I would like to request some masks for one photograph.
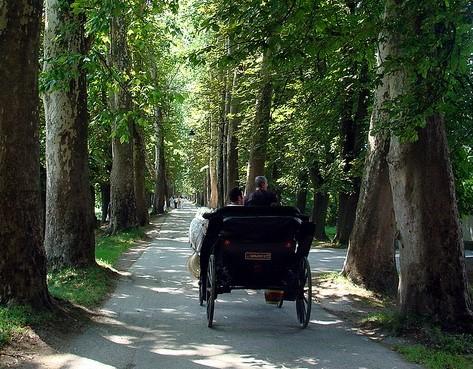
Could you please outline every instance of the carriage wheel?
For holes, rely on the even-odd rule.
[[[215,259],[215,255],[210,255],[207,271],[206,286],[206,291],[207,313],[208,327],[212,327],[213,323],[214,310],[214,306],[216,297],[216,280]]]
[[[203,306],[204,296],[204,283],[202,275],[199,279],[199,302],[200,306]]]
[[[312,287],[311,272],[309,263],[306,257],[304,257],[301,262],[299,278],[299,289],[298,294],[296,298],[296,305],[297,317],[302,328],[306,328],[308,324],[310,319],[312,299]]]

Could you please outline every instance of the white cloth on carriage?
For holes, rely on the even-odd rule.
[[[190,224],[189,231],[189,240],[191,247],[195,252],[199,253],[202,246],[203,240],[207,231],[209,220],[203,218],[202,215],[211,211],[211,209],[202,207],[204,208],[199,208],[195,216],[192,220]]]

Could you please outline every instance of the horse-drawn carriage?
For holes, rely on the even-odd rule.
[[[280,291],[280,300],[276,302],[280,308],[284,301],[295,301],[297,317],[300,326],[305,328],[309,322],[311,310],[312,292],[310,265],[307,258],[314,232],[314,225],[294,207],[242,207],[234,206],[220,209],[213,213],[203,215],[209,222],[200,253],[200,264],[199,297],[201,306],[206,300],[208,326],[212,328],[216,298],[219,294],[228,293],[235,289],[263,289]]]

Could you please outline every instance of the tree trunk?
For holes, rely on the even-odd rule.
[[[350,96],[346,97],[347,106],[345,107],[346,113],[345,117],[342,121],[342,125],[341,130],[343,142],[342,157],[345,163],[344,170],[349,179],[349,190],[340,192],[339,197],[339,209],[337,219],[337,227],[336,242],[343,245],[347,245],[352,231],[355,220],[357,204],[360,192],[360,185],[361,179],[353,173],[353,163],[360,155],[363,139],[362,135],[365,131],[365,123],[368,113],[369,97],[370,91],[367,86],[368,78],[368,63],[365,59],[359,69],[358,85],[355,91],[351,90]],[[354,113],[350,112],[355,104],[356,108]]]
[[[226,106],[227,84],[227,79],[225,75],[222,79],[222,90],[220,100],[219,116],[218,125],[217,148],[217,178],[218,200],[218,207],[223,207],[225,204],[226,196],[226,190],[225,185],[226,179],[226,139],[225,135],[226,127]]]
[[[299,188],[296,195],[296,206],[300,211],[301,213],[305,213],[307,205],[308,183],[308,178],[307,173],[304,171],[298,175]]]
[[[355,283],[363,285],[367,288],[382,293],[394,294],[398,283],[398,276],[396,268],[394,243],[395,235],[395,228],[392,195],[389,183],[388,169],[386,159],[389,147],[389,138],[385,132],[375,130],[386,116],[383,106],[385,100],[389,98],[390,86],[389,76],[384,75],[381,83],[376,90],[374,106],[370,124],[370,129],[368,137],[369,145],[369,150],[366,157],[364,171],[356,213],[356,218],[350,239],[345,262],[342,273]],[[378,58],[378,65],[382,67],[382,61],[386,59],[388,45],[381,42]]]
[[[365,164],[364,174],[358,204],[355,223],[351,235],[347,255],[343,269],[343,274],[357,284],[363,285],[368,289],[383,293],[394,294],[396,290],[398,279],[395,261],[395,251],[394,247],[395,229],[391,190],[389,185],[388,170],[386,160],[387,151],[389,146],[389,141],[385,135],[378,134],[373,140]]]
[[[51,303],[46,284],[46,260],[43,245],[43,232],[41,210],[39,149],[39,107],[37,79],[38,75],[38,58],[40,27],[42,12],[42,1],[19,1],[0,2],[0,80],[5,88],[0,88],[0,251],[0,304],[30,304],[37,307],[46,307]]]
[[[314,194],[314,203],[312,211],[312,220],[315,224],[314,238],[320,241],[324,241],[328,240],[325,230],[327,213],[329,202],[329,196],[326,192],[321,190],[324,180],[321,175],[319,169],[316,164],[310,170],[310,178],[313,186]]]
[[[212,208],[217,208],[218,206],[218,188],[217,173],[215,160],[212,156],[210,159],[209,168],[209,182],[210,186],[209,207]]]
[[[214,122],[213,117],[214,116],[210,116],[210,139],[209,162],[209,201],[209,208],[217,208],[219,203],[218,180],[218,155],[217,157],[218,150],[218,123]]]
[[[399,288],[401,313],[427,316],[439,324],[450,328],[460,326],[473,328],[473,306],[468,291],[463,244],[455,193],[454,181],[449,156],[443,118],[438,114],[428,117],[426,127],[419,130],[419,140],[413,143],[401,143],[395,136],[391,140],[389,155],[389,171],[394,200],[395,215],[399,231],[400,244],[401,276]]]
[[[314,204],[312,214],[312,220],[315,224],[315,228],[314,237],[316,240],[323,241],[327,241],[328,237],[325,231],[327,211],[329,203],[329,195],[324,192],[319,192],[315,191],[314,194]]]
[[[164,138],[163,116],[161,108],[156,108],[155,117],[155,129],[156,145],[155,150],[156,154],[155,167],[156,171],[155,186],[155,193],[153,207],[153,213],[158,214],[163,214],[166,201],[166,174],[165,161]]]
[[[245,193],[248,194],[255,191],[255,176],[264,175],[269,127],[273,88],[271,79],[270,62],[271,53],[269,48],[264,52],[261,70],[261,87],[256,104],[256,110],[253,128],[253,132],[249,157]]]
[[[136,210],[136,203],[134,191],[133,143],[133,132],[132,123],[129,117],[123,117],[131,111],[131,97],[129,93],[129,87],[123,78],[118,89],[113,96],[112,109],[120,118],[125,118],[119,122],[115,121],[115,135],[112,141],[112,160],[111,183],[111,208],[110,233],[114,234],[120,231],[137,225]],[[125,75],[129,75],[129,55],[127,43],[127,26],[123,16],[113,16],[111,23],[111,59],[112,65]],[[125,132],[121,138],[119,132]]]
[[[238,155],[238,146],[237,133],[241,122],[240,107],[240,98],[236,92],[239,76],[239,71],[236,67],[234,71],[230,99],[229,97],[230,102],[228,123],[227,142],[227,179],[228,191],[235,187],[239,187]]]
[[[302,188],[302,187],[298,190],[296,198],[296,206],[299,210],[301,213],[305,213],[307,205],[307,195],[308,193],[307,188]]]
[[[360,193],[360,182],[359,178],[353,178],[353,188],[351,192],[341,192],[339,195],[339,207],[337,219],[337,232],[335,240],[338,244],[347,245],[353,228],[356,216],[356,209]]]
[[[68,72],[63,80],[59,80],[60,87],[45,91],[44,101],[46,124],[46,147],[47,181],[45,246],[49,266],[53,268],[90,266],[95,264],[95,237],[94,232],[95,220],[89,183],[87,133],[88,127],[86,73],[81,57],[68,66],[75,72],[70,76]],[[87,51],[85,39],[85,15],[73,13],[71,6],[72,1],[47,0],[45,9],[44,70],[46,74],[50,73],[61,75],[63,65],[55,66],[55,62],[65,55],[85,55]]]
[[[133,139],[134,143],[133,150],[133,155],[134,163],[133,161],[134,173],[134,188],[136,204],[136,212],[138,225],[143,226],[149,224],[149,216],[147,195],[145,185],[146,154],[144,135],[141,127],[134,125],[134,135]]]
[[[102,183],[100,184],[101,196],[101,213],[102,223],[106,223],[108,216],[109,218],[110,195],[110,184],[108,183]]]

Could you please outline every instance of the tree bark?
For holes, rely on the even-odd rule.
[[[133,124],[127,115],[131,110],[132,102],[127,83],[122,79],[118,91],[114,93],[112,104],[112,109],[119,117],[124,119],[119,125],[116,121],[114,129],[115,135],[112,141],[112,160],[111,183],[111,208],[110,233],[114,234],[120,231],[137,225],[136,208],[136,203],[134,189],[133,142]],[[113,16],[111,23],[111,61],[115,68],[125,75],[129,75],[129,55],[127,43],[127,25],[123,16]],[[119,132],[125,132],[121,138]]]
[[[312,214],[312,220],[315,224],[315,228],[314,237],[316,240],[323,241],[327,241],[328,237],[325,230],[326,222],[327,211],[329,203],[329,195],[324,192],[314,192],[314,204]]]
[[[258,98],[256,104],[256,111],[253,126],[253,133],[251,143],[250,153],[248,165],[245,195],[255,191],[255,177],[264,174],[270,118],[273,88],[271,79],[270,62],[271,53],[269,47],[264,52],[261,70],[261,88],[258,94]]]
[[[42,13],[42,1],[15,0],[0,3],[0,69],[0,80],[5,88],[0,88],[0,251],[0,304],[30,304],[37,307],[48,307],[51,303],[46,284],[46,260],[43,244],[43,232],[41,210],[39,149],[39,127],[38,72],[38,60],[40,24]]]
[[[376,90],[375,99],[368,138],[369,148],[366,159],[354,226],[351,235],[347,255],[342,273],[354,282],[374,291],[391,294],[395,294],[398,281],[398,276],[396,268],[394,243],[395,235],[395,227],[392,195],[389,183],[388,169],[386,159],[389,147],[389,137],[386,132],[377,129],[382,120],[386,118],[386,114],[383,109],[383,105],[389,97],[390,89],[389,75],[384,75],[381,83]],[[382,62],[386,57],[389,45],[384,42],[379,45],[378,65],[382,68]]]
[[[326,192],[321,190],[324,180],[317,166],[313,166],[315,167],[310,168],[310,176],[313,187],[314,193],[314,203],[312,211],[312,220],[315,225],[314,239],[321,241],[325,241],[329,239],[325,231],[327,213],[329,202],[329,196]]]
[[[45,91],[44,101],[46,124],[46,152],[47,174],[46,217],[45,246],[48,263],[51,268],[95,266],[95,220],[89,181],[87,137],[88,139],[88,120],[86,74],[82,59],[87,53],[85,34],[85,15],[75,14],[70,6],[73,1],[47,0],[45,12],[44,67],[45,73],[62,74],[64,65],[55,65],[58,59],[67,55],[78,56],[68,67],[68,72],[63,80],[58,80],[59,86]]]
[[[378,134],[373,139],[365,164],[364,174],[357,208],[356,217],[348,248],[347,255],[342,273],[355,283],[362,285],[371,290],[383,293],[395,294],[398,280],[398,276],[396,268],[394,243],[395,235],[395,228],[392,197],[389,181],[386,157],[389,146],[389,140],[386,135]]]
[[[110,184],[108,183],[102,183],[100,184],[101,196],[101,213],[102,223],[106,223],[107,219],[109,215],[110,197]]]
[[[134,143],[133,148],[134,183],[134,188],[136,203],[136,207],[137,221],[139,226],[144,226],[149,224],[149,216],[147,195],[145,185],[146,155],[145,141],[142,128],[135,125],[134,128],[134,134],[133,139]]]
[[[218,206],[218,188],[217,173],[215,160],[212,156],[210,159],[209,166],[209,182],[210,186],[209,207],[212,208],[217,208]]]
[[[342,121],[341,131],[343,142],[342,157],[345,163],[344,168],[344,172],[348,176],[350,189],[339,193],[339,209],[337,219],[337,227],[336,242],[343,245],[347,245],[354,225],[356,214],[356,209],[360,192],[360,187],[361,179],[353,173],[353,163],[360,155],[363,140],[362,134],[365,130],[365,120],[368,114],[369,97],[370,91],[367,86],[368,78],[368,62],[364,60],[358,72],[358,85],[356,90],[351,92],[350,96],[345,97],[347,103],[345,117]],[[355,112],[352,114],[352,107],[356,104]]]
[[[468,290],[468,285],[465,268],[465,258],[455,192],[454,182],[446,139],[444,120],[438,113],[428,117],[426,127],[419,131],[419,140],[413,143],[402,143],[395,136],[391,140],[389,155],[389,172],[394,201],[395,214],[400,236],[400,260],[401,276],[399,288],[400,308],[402,313],[426,316],[438,323],[449,328],[466,327],[473,329],[473,306]]]
[[[300,213],[305,213],[307,205],[308,183],[308,177],[306,172],[304,171],[299,174],[298,179],[299,184],[299,188],[296,195],[296,207],[302,212]]]
[[[299,210],[301,213],[305,213],[307,205],[307,196],[308,192],[306,188],[300,188],[297,193],[296,200],[296,206]]]
[[[155,167],[156,171],[155,186],[155,192],[153,208],[153,213],[158,214],[163,214],[166,201],[166,168],[165,161],[164,138],[163,116],[161,108],[156,108],[155,115],[155,129],[156,145],[155,150],[156,154]]]
[[[217,157],[218,149],[218,123],[214,121],[214,117],[212,115],[209,117],[210,133],[210,139],[209,162],[209,182],[208,180],[209,188],[209,208],[217,208],[219,203],[218,178],[218,155]]]
[[[226,188],[225,184],[226,180],[226,139],[225,135],[227,118],[226,117],[227,78],[225,75],[222,79],[222,90],[220,99],[219,116],[218,125],[217,148],[217,178],[218,200],[218,207],[222,207],[225,205],[226,195]]]
[[[237,67],[234,71],[230,99],[227,139],[227,179],[228,191],[235,187],[239,186],[238,156],[238,144],[237,133],[241,122],[240,107],[240,97],[237,95],[236,90],[238,85],[239,73],[240,73]]]

